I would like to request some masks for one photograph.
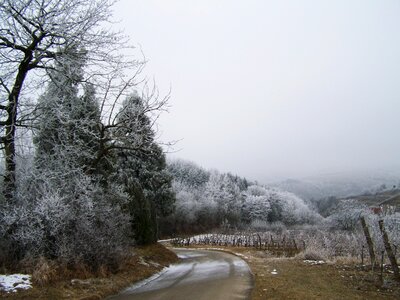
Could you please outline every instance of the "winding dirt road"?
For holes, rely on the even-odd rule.
[[[155,300],[159,299],[162,300],[170,299],[179,300],[217,300],[250,299],[250,294],[253,282],[252,275],[248,266],[242,259],[233,255],[224,252],[201,250],[187,250],[180,249],[175,251],[180,258],[182,259],[180,263],[172,265],[146,281],[140,282],[125,290],[121,294],[107,298],[114,300],[132,300],[139,299],[144,300],[148,299]]]

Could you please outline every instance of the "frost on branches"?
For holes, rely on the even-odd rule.
[[[174,177],[173,185],[176,196],[175,212],[165,223],[162,227],[174,229],[179,232],[200,232],[220,227],[241,228],[248,226],[279,222],[289,225],[304,224],[313,224],[322,220],[321,216],[313,210],[300,198],[290,193],[252,183],[243,178],[229,174],[220,173],[216,171],[207,171],[190,162],[179,160],[172,160],[168,167],[170,172]]]
[[[68,0],[61,1],[55,0],[34,1],[26,0],[5,0],[0,2],[0,124],[0,142],[4,155],[4,179],[2,193],[6,201],[12,203],[16,192],[18,148],[17,141],[18,136],[17,132],[22,128],[31,128],[32,113],[35,109],[35,96],[51,78],[52,72],[56,63],[62,59],[64,64],[68,61],[70,65],[81,63],[75,56],[80,56],[80,52],[85,52],[86,66],[79,75],[97,86],[98,90],[108,101],[112,95],[119,94],[122,87],[134,86],[134,79],[125,79],[123,73],[129,70],[139,73],[142,67],[142,63],[136,60],[132,60],[121,55],[120,51],[129,47],[125,37],[121,34],[106,29],[112,20],[111,7],[115,1],[94,0],[90,1]]]
[[[16,187],[12,202],[2,200],[0,239],[0,263],[7,264],[24,259],[37,259],[41,257],[58,260],[68,265],[83,264],[95,270],[104,265],[112,269],[117,268],[119,258],[126,253],[127,245],[153,243],[158,239],[157,225],[158,217],[169,214],[174,200],[174,194],[171,189],[171,177],[166,169],[164,153],[155,140],[154,123],[151,113],[162,109],[163,102],[151,102],[150,98],[143,99],[133,92],[121,103],[113,102],[118,112],[105,115],[104,102],[98,99],[96,85],[85,81],[83,76],[87,60],[87,52],[75,47],[72,53],[76,63],[71,63],[71,56],[64,57],[60,56],[49,73],[50,80],[35,106],[32,123],[34,154],[30,159],[32,165],[18,169]]]

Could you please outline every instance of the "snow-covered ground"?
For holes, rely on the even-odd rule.
[[[0,290],[8,292],[17,292],[18,289],[27,289],[32,288],[31,281],[31,275],[21,274],[12,274],[10,275],[0,275]]]

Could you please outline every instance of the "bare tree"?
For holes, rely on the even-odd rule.
[[[87,67],[83,76],[84,80],[94,82],[99,86],[104,87],[104,99],[108,98],[114,91],[120,91],[135,84],[133,79],[124,80],[121,70],[133,69],[140,73],[142,63],[121,55],[121,49],[127,48],[126,39],[121,33],[104,29],[103,25],[111,22],[111,13],[110,8],[116,0],[0,0],[0,136],[1,148],[4,152],[5,169],[3,193],[7,201],[11,201],[15,190],[16,150],[16,130],[18,126],[29,126],[30,111],[26,107],[27,101],[23,93],[32,93],[47,80],[48,70],[53,68],[55,62],[62,56],[64,64],[67,60],[66,57],[71,57],[71,62],[74,62],[74,49],[84,49],[87,53]],[[133,73],[132,78],[138,73]]]

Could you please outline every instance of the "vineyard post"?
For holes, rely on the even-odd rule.
[[[367,225],[366,221],[364,216],[361,216],[361,222],[368,247],[371,261],[372,268],[373,270],[376,264],[376,259],[375,255],[373,242]]]
[[[390,243],[388,235],[384,226],[383,220],[379,220],[379,226],[382,236],[385,248],[386,251],[390,261],[395,278],[398,281],[400,281],[400,274],[398,265],[396,261],[396,258],[393,253]]]

